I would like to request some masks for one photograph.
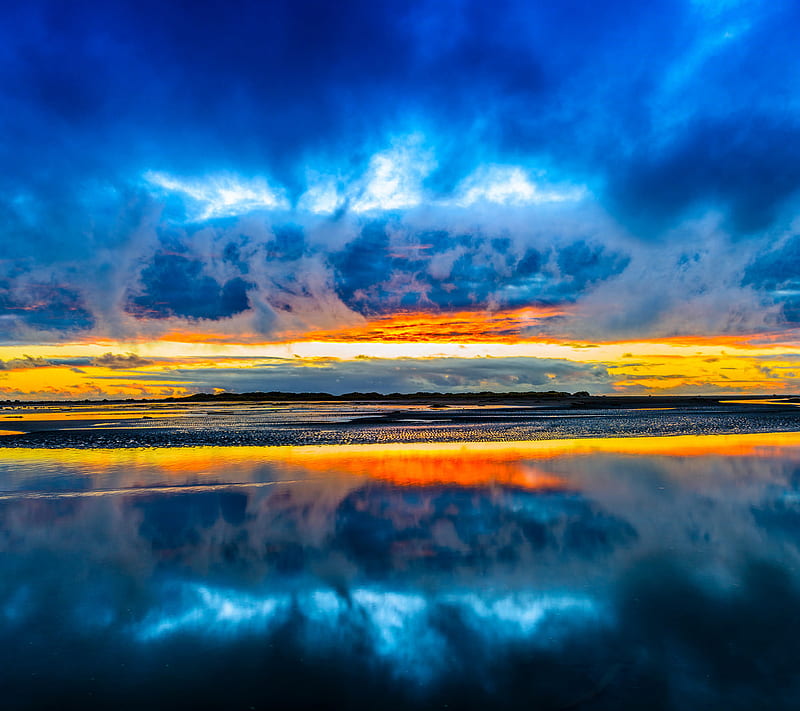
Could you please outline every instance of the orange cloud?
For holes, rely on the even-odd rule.
[[[469,310],[454,312],[430,312],[426,311],[400,312],[371,319],[363,324],[340,329],[322,330],[302,334],[302,340],[322,342],[458,342],[481,343],[515,343],[525,340],[524,332],[549,319],[567,314],[564,306],[537,306],[519,309],[491,311],[483,310]],[[287,339],[300,334],[286,334]]]

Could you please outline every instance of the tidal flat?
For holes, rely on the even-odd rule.
[[[255,709],[278,708],[795,709],[800,703],[800,615],[800,412],[792,400],[583,407],[520,404],[326,403],[12,405],[0,412],[0,445],[0,692],[4,709]]]
[[[800,431],[800,399],[784,397],[760,398],[675,397],[574,397],[565,395],[551,398],[438,396],[434,399],[410,396],[399,400],[241,401],[180,399],[173,401],[144,401],[72,403],[0,403],[0,448],[113,448],[224,446],[265,446],[517,441],[617,436],[661,436],[790,431]]]

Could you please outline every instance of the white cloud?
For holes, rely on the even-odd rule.
[[[261,176],[249,179],[229,174],[215,174],[199,178],[184,179],[163,172],[147,171],[143,178],[150,184],[167,192],[181,194],[193,209],[190,214],[192,219],[203,220],[240,215],[257,210],[280,210],[289,209],[290,205],[282,190],[272,188]]]
[[[300,198],[297,205],[298,210],[324,215],[333,214],[344,207],[346,199],[339,187],[339,181],[332,176],[322,176],[314,174],[308,178],[308,189]]]
[[[363,174],[344,177],[340,174],[325,173],[312,169],[307,170],[307,188],[294,206],[298,211],[321,215],[331,215],[345,209],[355,215],[385,211],[410,209],[426,203],[432,206],[449,207],[467,207],[484,204],[522,206],[579,201],[587,195],[586,187],[578,185],[547,183],[534,180],[529,172],[520,166],[493,164],[483,165],[462,181],[451,199],[438,199],[425,193],[423,182],[438,167],[433,152],[421,134],[412,134],[394,139],[388,148],[373,154]],[[159,171],[149,171],[143,175],[146,182],[166,193],[179,195],[186,203],[191,221],[243,215],[255,211],[287,210],[292,208],[283,188],[270,186],[262,177],[249,178],[227,173],[214,174],[196,178],[183,178]]]
[[[422,136],[417,133],[405,138],[395,141],[390,149],[374,154],[369,164],[367,171],[356,188],[350,206],[353,212],[360,213],[381,210],[406,209],[420,205],[423,200],[422,181],[437,167],[432,151],[424,146]]]
[[[422,183],[437,165],[432,151],[424,145],[424,137],[419,133],[394,139],[388,149],[373,154],[364,173],[359,176],[351,176],[347,179],[330,174],[326,175],[310,170],[307,177],[308,187],[297,203],[297,208],[302,211],[330,215],[346,207],[354,214],[412,208],[422,203],[424,198]]]
[[[527,171],[518,166],[492,164],[482,166],[462,181],[455,192],[455,196],[449,203],[462,207],[468,207],[478,203],[490,203],[517,206],[581,200],[587,192],[583,186],[561,186],[534,182]]]

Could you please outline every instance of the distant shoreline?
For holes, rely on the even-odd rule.
[[[114,398],[71,400],[0,400],[0,408],[42,406],[54,407],[127,405],[136,404],[178,404],[211,403],[218,405],[249,403],[312,403],[316,402],[335,403],[413,403],[443,405],[543,405],[584,409],[680,406],[684,407],[718,405],[733,401],[743,403],[773,401],[788,404],[800,404],[800,395],[757,394],[752,395],[592,395],[584,391],[572,393],[559,391],[442,393],[436,392],[396,393],[354,392],[337,395],[323,392],[304,392],[300,393],[273,391],[269,392],[221,393],[199,393],[187,396],[159,398]]]

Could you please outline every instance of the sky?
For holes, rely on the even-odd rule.
[[[198,2],[31,2],[0,8],[0,399],[145,397],[219,391],[588,391],[594,394],[797,393],[800,362],[800,5],[792,1],[717,0],[524,2],[515,0]]]

